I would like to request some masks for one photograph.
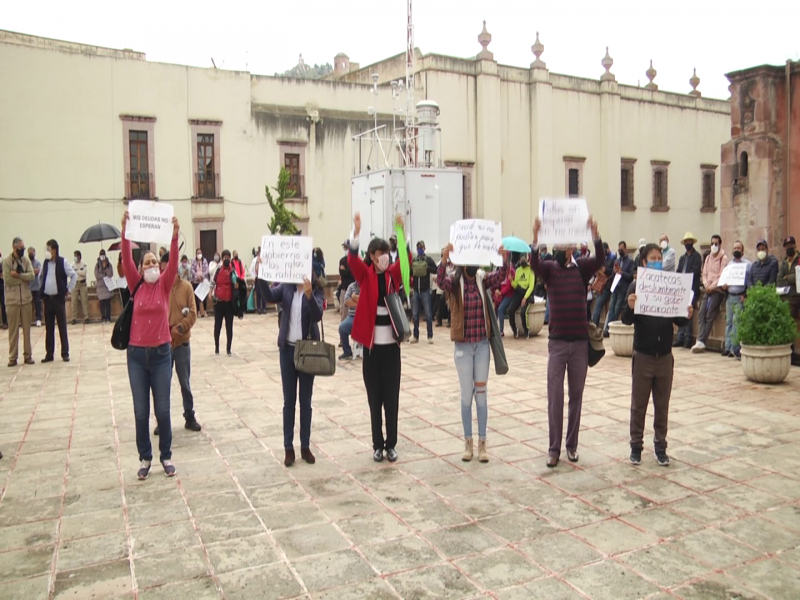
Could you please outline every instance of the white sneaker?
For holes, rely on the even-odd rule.
[[[706,348],[705,344],[699,341],[697,341],[695,345],[692,347],[691,351],[694,353],[699,353],[703,352]]]
[[[37,320],[36,323],[36,327],[41,327],[41,320]]]

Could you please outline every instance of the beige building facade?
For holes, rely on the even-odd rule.
[[[362,68],[339,54],[335,71],[325,80],[291,79],[151,62],[140,52],[107,49],[0,31],[0,59],[5,94],[0,95],[0,247],[6,254],[15,235],[40,248],[51,237],[58,239],[65,254],[73,252],[84,229],[99,221],[118,225],[128,198],[149,197],[173,204],[182,225],[185,252],[237,249],[244,258],[266,232],[271,213],[264,196],[264,185],[274,185],[281,165],[290,168],[298,195],[289,205],[300,217],[299,226],[326,252],[330,271],[350,228],[350,180],[359,159],[352,138],[375,125],[366,107],[376,107],[378,124],[393,124],[392,81],[405,78],[405,54]],[[654,239],[665,230],[676,243],[688,228],[704,243],[719,229],[720,147],[729,139],[730,107],[726,101],[660,91],[653,81],[641,88],[618,84],[611,71],[613,62],[606,53],[597,81],[551,73],[542,59],[544,49],[537,37],[530,69],[499,65],[488,48],[491,36],[483,29],[478,57],[464,59],[417,52],[415,100],[432,99],[440,104],[441,160],[464,171],[465,215],[502,220],[505,232],[528,239],[541,197],[585,196],[605,238],[613,244],[624,237],[632,247],[640,237]],[[92,261],[99,246],[82,249]],[[373,94],[373,73],[378,75],[378,95]]]

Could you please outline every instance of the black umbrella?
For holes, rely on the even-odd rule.
[[[120,238],[120,231],[115,227],[109,224],[103,223],[99,223],[88,228],[82,235],[78,243],[85,243],[100,242],[106,240],[115,240]]]

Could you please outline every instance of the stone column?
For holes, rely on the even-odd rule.
[[[599,165],[588,165],[588,168],[597,168],[601,170],[602,191],[600,198],[589,198],[589,209],[598,223],[599,229],[605,240],[614,245],[620,237],[623,230],[623,215],[628,216],[632,226],[635,212],[621,212],[621,184],[620,97],[617,81],[603,80],[600,84],[601,97],[600,102],[600,144],[601,152]]]
[[[532,47],[532,51],[536,57],[530,66],[530,89],[531,155],[530,177],[531,199],[531,215],[538,216],[539,198],[557,196],[553,183],[553,135],[552,86],[546,64],[540,57],[545,48],[539,40],[539,35],[537,31],[535,43]],[[532,237],[532,232],[528,232],[528,237]]]
[[[476,193],[476,217],[502,221],[502,183],[501,172],[502,166],[500,81],[497,62],[493,60],[493,55],[487,48],[492,36],[486,31],[486,22],[478,39],[484,49],[476,56],[476,126],[477,140],[475,169],[476,173],[475,189]]]

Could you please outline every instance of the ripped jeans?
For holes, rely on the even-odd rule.
[[[489,340],[485,339],[477,343],[471,343],[455,342],[455,348],[454,359],[459,378],[461,393],[461,414],[465,438],[472,439],[472,401],[474,396],[477,411],[478,426],[480,439],[486,439],[487,422],[488,418],[487,391],[487,381],[489,372],[490,356]],[[481,382],[483,386],[477,387],[475,382]]]

